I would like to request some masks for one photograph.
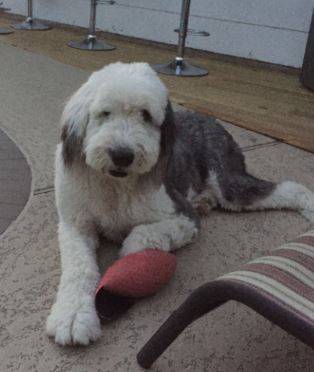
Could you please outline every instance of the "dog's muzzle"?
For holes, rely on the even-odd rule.
[[[124,177],[128,174],[126,169],[133,163],[134,159],[134,153],[131,149],[125,148],[120,148],[116,149],[109,149],[108,152],[113,164],[117,168],[109,171],[109,172],[111,176],[116,177]]]
[[[110,170],[109,173],[111,176],[121,178],[125,177],[129,174],[128,173],[122,170]]]

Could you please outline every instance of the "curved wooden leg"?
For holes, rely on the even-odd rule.
[[[170,316],[138,353],[137,358],[138,363],[144,368],[149,368],[154,362],[166,349],[181,333],[187,326],[200,317],[218,307],[230,299],[226,290],[225,289],[226,285],[218,281],[214,281],[206,284],[193,291],[191,295],[187,298],[179,308],[175,311]]]

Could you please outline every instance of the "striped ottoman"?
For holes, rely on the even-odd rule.
[[[243,266],[240,270],[229,273],[196,289],[185,301],[166,321],[152,337],[137,355],[137,360],[142,367],[148,368],[190,323],[226,302],[230,300],[236,300],[250,307],[314,349],[314,230],[306,233],[289,243],[285,244],[267,255],[257,259]]]

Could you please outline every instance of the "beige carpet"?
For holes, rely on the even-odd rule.
[[[57,218],[52,187],[53,183],[53,155],[59,132],[58,121],[64,99],[85,80],[88,74],[81,70],[65,65],[43,56],[30,53],[14,47],[2,44],[0,39],[0,125],[16,142],[29,160],[32,170],[32,194],[24,211],[0,238],[0,372],[28,371],[81,372],[131,372],[140,371],[135,360],[136,353],[152,333],[192,290],[202,283],[230,270],[309,229],[309,223],[293,212],[278,212],[235,214],[216,212],[203,221],[203,232],[198,242],[178,252],[178,269],[171,283],[155,296],[140,302],[124,317],[103,327],[103,334],[98,343],[86,348],[60,348],[47,338],[44,331],[45,321],[56,292],[60,271],[58,248],[56,236]],[[313,370],[314,354],[309,348],[249,309],[236,303],[230,303],[211,314],[201,319],[187,330],[156,364],[152,370],[161,372],[202,371],[244,371],[309,372]],[[295,179],[313,188],[314,163],[312,154],[272,141],[268,138],[225,124],[245,150],[249,167],[254,173],[272,180]],[[116,247],[104,246],[100,255],[101,267],[107,266],[117,255]]]

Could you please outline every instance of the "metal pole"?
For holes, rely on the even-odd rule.
[[[189,18],[190,8],[190,0],[183,0],[182,3],[181,11],[180,26],[179,32],[178,53],[178,57],[183,59],[184,56],[185,44],[187,34]]]
[[[27,5],[27,15],[25,21],[21,23],[15,24],[12,26],[16,29],[21,30],[46,30],[50,29],[50,26],[44,24],[33,19],[33,0],[28,0]]]
[[[86,37],[83,41],[70,41],[68,44],[69,47],[83,50],[96,51],[105,51],[114,50],[115,47],[102,41],[98,41],[96,37],[96,23],[97,5],[106,3],[113,4],[113,2],[109,2],[101,0],[90,0],[90,17],[88,29],[88,33]]]
[[[32,19],[33,17],[33,4],[32,0],[28,0],[28,19]]]
[[[158,64],[154,64],[152,67],[158,72],[163,74],[179,76],[203,76],[208,74],[208,71],[206,69],[193,65],[184,59],[185,49],[185,44],[188,31],[188,27],[190,10],[190,0],[182,0],[179,32],[178,45],[177,55],[174,60],[169,63]],[[206,32],[204,35],[209,36]]]
[[[96,14],[97,0],[91,0],[90,10],[90,14],[89,31],[89,38],[94,38],[96,37],[95,33],[96,29]]]

